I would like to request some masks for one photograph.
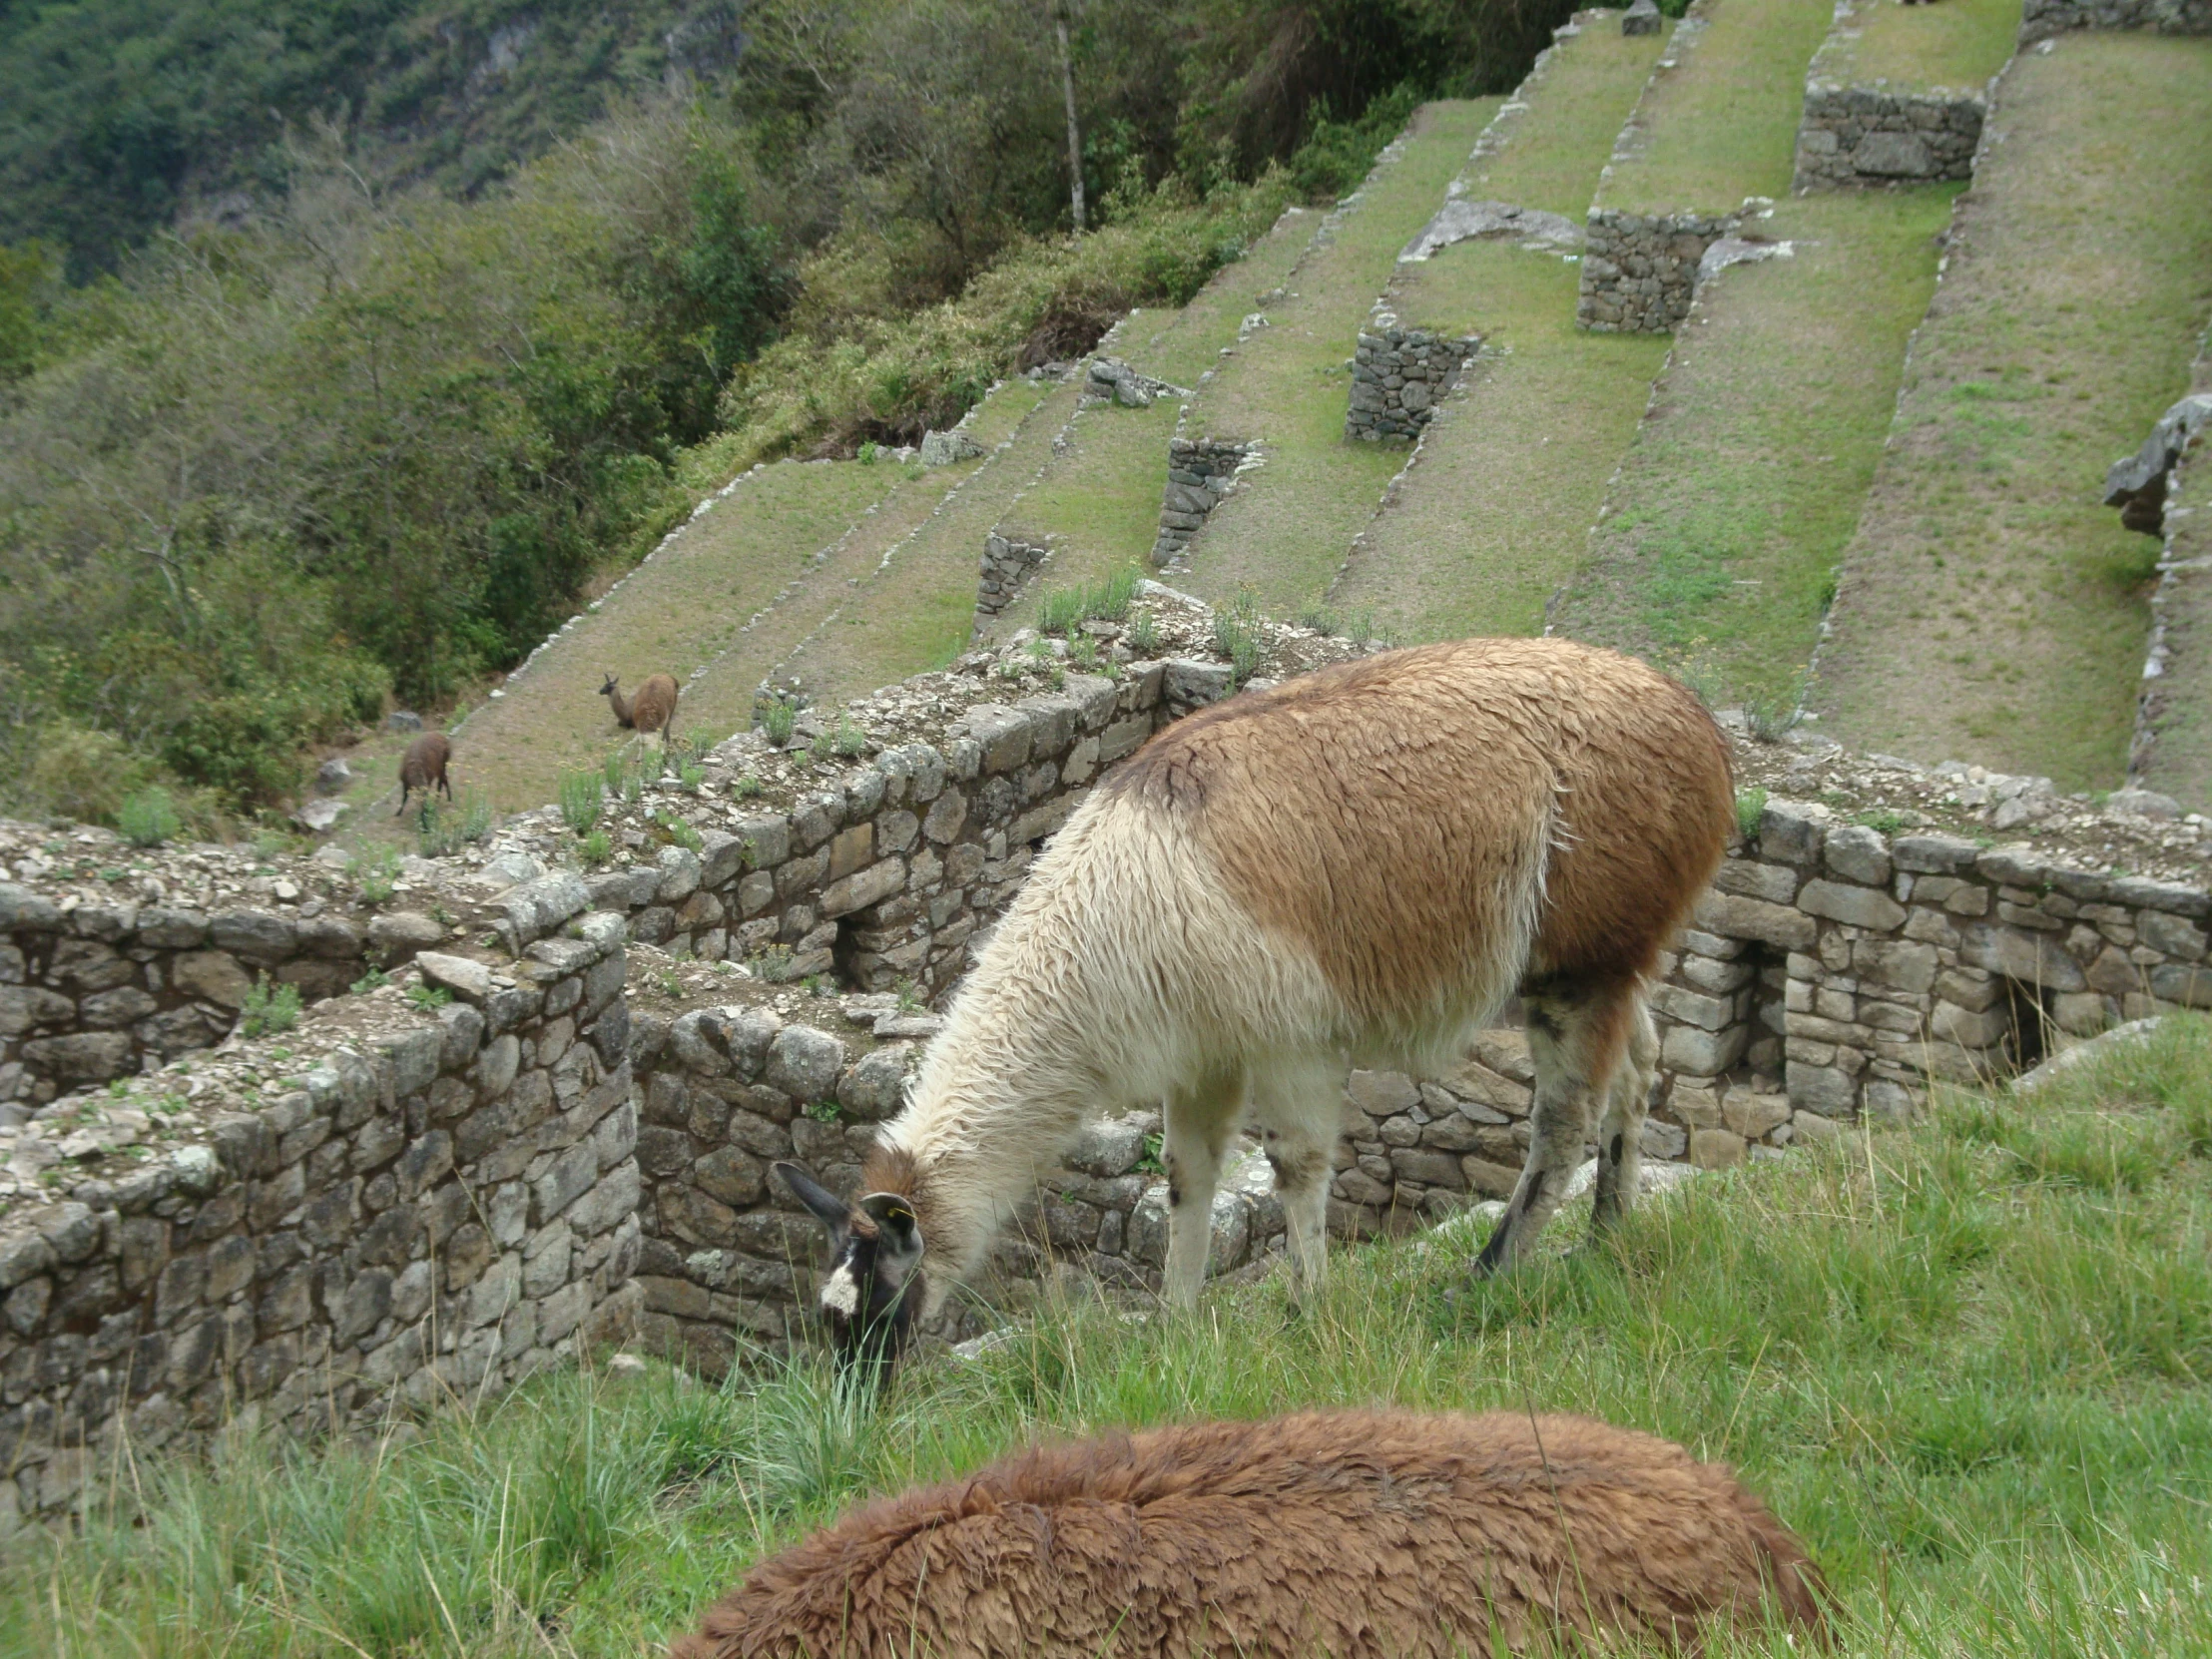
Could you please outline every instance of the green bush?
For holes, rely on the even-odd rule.
[[[273,985],[266,973],[259,976],[255,985],[248,990],[243,1007],[241,1033],[248,1038],[287,1031],[297,1026],[301,1010],[301,997],[297,986],[289,984]]]
[[[591,830],[601,817],[603,798],[603,781],[598,774],[580,771],[563,773],[559,787],[559,805],[562,818],[570,830],[580,836]]]
[[[755,725],[778,749],[787,746],[792,736],[798,712],[798,704],[794,699],[772,692],[763,695],[755,705]]]
[[[127,797],[118,812],[117,823],[124,837],[135,845],[143,847],[157,847],[180,835],[182,826],[169,793],[157,786]]]

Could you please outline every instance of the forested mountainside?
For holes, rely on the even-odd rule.
[[[1129,305],[1182,301],[1293,203],[1348,191],[1422,96],[1509,87],[1570,9],[1562,0],[766,0],[746,6],[361,0],[310,8],[285,0],[91,1],[0,9],[0,809],[111,818],[127,792],[160,781],[199,813],[252,812],[295,794],[306,747],[375,718],[391,695],[433,709],[481,675],[513,664],[601,573],[630,561],[706,493],[760,457],[844,453],[948,423],[1023,361],[1083,351]],[[1072,97],[1086,209],[1078,230],[1069,158]]]

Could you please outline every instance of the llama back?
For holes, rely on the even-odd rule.
[[[1707,1619],[1756,1626],[1769,1616],[1820,1634],[1818,1579],[1797,1540],[1728,1473],[1665,1441],[1577,1418],[1350,1412],[1188,1426],[1038,1449],[956,1482],[876,1503],[762,1566],[673,1651],[674,1659],[836,1658],[937,1654],[1327,1652],[1341,1659],[1438,1659],[1562,1628],[1686,1639]]]

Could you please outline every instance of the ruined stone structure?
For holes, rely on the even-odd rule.
[[[1345,424],[1347,440],[1410,444],[1434,416],[1437,402],[1456,384],[1480,344],[1480,336],[1446,337],[1428,329],[1399,327],[1393,320],[1378,319],[1376,329],[1359,334]]]
[[[986,537],[979,574],[976,608],[978,624],[1003,612],[1049,552],[1049,546],[1040,539],[995,530]]]
[[[875,1123],[895,1111],[940,997],[1089,783],[1163,724],[1229,694],[1231,669],[1204,655],[1205,612],[1187,605],[1168,660],[1132,660],[1114,628],[1112,675],[1074,673],[1020,644],[853,705],[873,731],[904,727],[847,766],[772,750],[752,733],[717,750],[710,772],[800,780],[714,798],[669,789],[608,821],[627,864],[590,873],[558,863],[578,842],[551,813],[515,819],[486,855],[406,862],[396,889],[354,929],[392,981],[311,1003],[296,1028],[186,1055],[105,1089],[63,1095],[22,1069],[0,1111],[0,1427],[12,1448],[0,1519],[66,1511],[121,1432],[137,1446],[192,1445],[233,1410],[299,1430],[343,1428],[383,1408],[506,1383],[599,1338],[627,1338],[709,1369],[801,1329],[819,1231],[767,1173],[787,1155],[848,1189]],[[2212,1003],[2212,898],[2200,887],[2073,866],[2061,856],[1924,830],[1886,833],[1819,806],[1774,799],[1724,866],[1655,990],[1663,1063],[1643,1146],[1648,1157],[1719,1168],[1906,1111],[1933,1080],[1999,1077],[2113,1021]],[[1506,1025],[1441,1078],[1361,1072],[1350,1077],[1330,1218],[1344,1238],[1423,1226],[1508,1192],[1526,1147],[1533,1071],[1522,1034]],[[1094,1127],[999,1249],[974,1302],[956,1302],[944,1335],[965,1336],[1054,1276],[1136,1290],[1157,1286],[1167,1226],[1149,1113]],[[35,991],[103,957],[176,980],[180,952],[267,940],[334,912],[338,876],[285,863],[256,921],[149,944],[146,919],[90,902],[80,863],[36,872],[19,856],[6,903],[2,986]],[[1235,1152],[1213,1215],[1213,1271],[1265,1272],[1284,1231],[1264,1157]],[[1269,649],[1279,674],[1360,653],[1345,641],[1276,629]],[[184,852],[148,855],[134,879],[181,887]],[[2032,824],[2032,808],[2006,799],[1992,824]],[[50,832],[0,826],[8,850]]]
[[[1988,106],[1980,93],[1911,92],[1825,83],[1809,81],[1797,148],[1794,188],[1798,190],[1968,179]]]
[[[1682,214],[1636,215],[1615,209],[1592,207],[1585,226],[1586,251],[1581,262],[1576,323],[1593,331],[1662,332],[1672,331],[1687,316],[1702,259],[1710,246],[1735,232],[1741,215]]]
[[[2212,0],[2024,0],[2019,40],[2024,45],[2077,29],[2130,29],[2163,34],[2186,35],[2212,35]]]
[[[1167,474],[1157,538],[1149,558],[1156,569],[1178,569],[1189,544],[1217,504],[1233,489],[1238,472],[1258,450],[1257,444],[1215,439],[1176,438],[1170,441]]]

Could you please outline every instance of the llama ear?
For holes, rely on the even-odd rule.
[[[842,1238],[848,1226],[851,1209],[815,1181],[804,1168],[788,1160],[773,1164],[773,1169],[783,1180],[788,1188],[817,1219],[830,1229],[833,1238]]]
[[[878,1272],[895,1285],[903,1284],[919,1264],[925,1249],[924,1241],[910,1201],[902,1195],[891,1193],[873,1193],[858,1199],[856,1208],[876,1223],[881,1243],[877,1258]]]

